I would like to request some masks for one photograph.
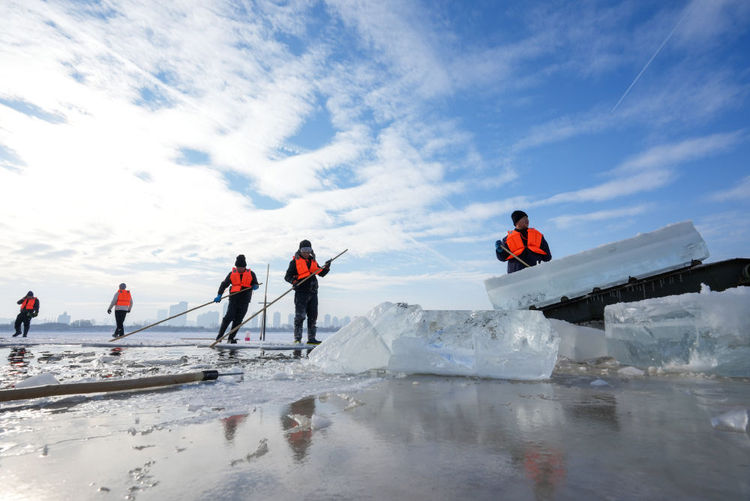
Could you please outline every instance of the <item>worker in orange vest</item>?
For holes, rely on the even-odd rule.
[[[330,270],[331,260],[326,261],[323,267],[319,267],[309,240],[300,241],[299,249],[292,258],[285,276],[285,280],[294,286],[295,292],[294,343],[301,343],[303,322],[307,319],[307,344],[321,344],[316,338],[316,324],[318,313],[318,287],[317,276],[322,277],[326,276]],[[300,282],[311,275],[313,275],[302,283]]]
[[[230,295],[226,313],[222,320],[216,340],[220,340],[231,322],[233,330],[241,324],[250,304],[253,290],[257,290],[259,286],[256,275],[247,265],[245,256],[241,254],[236,257],[235,266],[220,285],[218,290],[218,294],[214,300],[217,303],[221,301],[223,293],[227,287],[230,287]],[[236,344],[237,330],[228,337],[228,343]]]
[[[546,262],[551,260],[551,253],[548,245],[542,233],[533,228],[529,228],[529,219],[527,214],[519,209],[512,213],[511,218],[515,228],[503,239],[495,242],[497,260],[507,261],[507,273],[513,273],[529,266],[534,266],[540,262]]]
[[[115,311],[116,327],[112,337],[120,337],[124,336],[124,324],[125,316],[131,311],[133,304],[132,297],[130,291],[126,289],[126,283],[121,283],[110,304],[107,313],[111,314],[113,307]]]
[[[20,312],[17,317],[15,323],[15,332],[12,337],[15,337],[21,335],[21,323],[24,326],[23,337],[27,337],[30,326],[31,319],[38,315],[40,301],[34,295],[32,291],[28,291],[27,295],[17,301],[17,304],[21,305]]]

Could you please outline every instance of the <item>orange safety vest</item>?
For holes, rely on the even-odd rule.
[[[116,302],[116,306],[130,306],[131,299],[131,295],[129,291],[127,290],[118,290],[118,297]]]
[[[230,293],[233,293],[239,291],[243,288],[250,288],[252,285],[252,274],[250,268],[246,268],[245,273],[244,271],[241,278],[240,276],[240,272],[238,272],[236,267],[232,269],[230,277],[231,284]]]
[[[30,298],[26,298],[21,305],[21,311],[26,310],[33,310],[35,305],[36,300],[35,296]]]
[[[305,258],[294,256],[297,272],[297,279],[301,280],[317,272],[320,268],[315,260],[316,259],[312,259],[309,267]]]
[[[523,238],[520,232],[516,230],[510,231],[506,240],[506,243],[510,251],[517,256],[520,256],[526,248],[535,253],[543,255],[547,255],[547,253],[541,249],[541,245],[543,237],[542,233],[532,227],[527,230],[528,241],[524,243]],[[506,260],[514,259],[512,255],[506,258]]]

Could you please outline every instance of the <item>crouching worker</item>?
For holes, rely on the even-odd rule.
[[[222,320],[216,340],[220,340],[231,322],[233,331],[228,340],[229,343],[236,343],[237,328],[242,322],[247,311],[252,298],[252,291],[257,289],[259,286],[256,275],[247,266],[245,255],[239,254],[236,259],[235,266],[220,285],[218,290],[218,294],[214,300],[215,302],[219,303],[226,288],[230,286],[230,294],[229,301],[226,313]]]
[[[126,289],[126,283],[121,283],[110,304],[107,313],[111,314],[113,307],[115,311],[116,327],[112,337],[120,337],[124,336],[124,321],[127,314],[131,311],[133,304],[132,297],[130,291]]]
[[[23,333],[23,337],[27,337],[30,326],[31,319],[38,315],[39,307],[39,300],[34,295],[32,291],[28,291],[27,295],[21,299],[17,301],[17,304],[21,305],[20,312],[17,317],[15,323],[15,332],[12,337],[15,337],[21,335],[21,325],[23,324],[24,328]]]

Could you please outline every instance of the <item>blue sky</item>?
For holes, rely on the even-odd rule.
[[[494,241],[511,227],[509,213],[521,208],[547,237],[556,258],[677,222],[691,219],[705,238],[713,260],[746,256],[750,235],[750,141],[748,97],[750,86],[750,3],[740,0],[617,2],[286,1],[82,2],[11,0],[0,4],[0,226],[0,317],[13,318],[16,300],[30,288],[42,299],[42,319],[67,311],[75,318],[101,319],[118,282],[129,283],[136,305],[131,320],[154,319],[157,310],[183,299],[193,305],[208,301],[240,252],[265,281],[265,264],[270,263],[269,297],[286,291],[283,273],[300,240],[310,239],[321,261],[349,248],[321,285],[321,314],[358,316],[384,300],[417,303],[425,308],[490,309],[482,280],[505,271],[494,255]],[[292,307],[287,298],[278,305],[284,319]]]

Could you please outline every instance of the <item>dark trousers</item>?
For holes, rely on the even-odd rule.
[[[21,335],[21,323],[24,327],[23,333],[23,337],[26,337],[30,327],[31,318],[31,314],[26,311],[20,312],[15,321],[15,332],[14,336]]]
[[[297,291],[294,298],[295,306],[294,331],[294,339],[300,341],[302,337],[303,321],[307,318],[307,326],[308,340],[315,339],[316,331],[316,324],[318,313],[318,297],[317,292],[301,292]]]
[[[124,321],[126,316],[128,312],[125,310],[115,310],[116,328],[114,334],[115,337],[124,336]]]
[[[241,324],[247,311],[249,306],[249,302],[243,301],[234,301],[230,298],[226,314],[223,318],[217,337],[218,340],[223,336],[230,323],[232,323],[232,329],[233,329]],[[228,337],[230,342],[234,340],[238,332],[236,331]]]

